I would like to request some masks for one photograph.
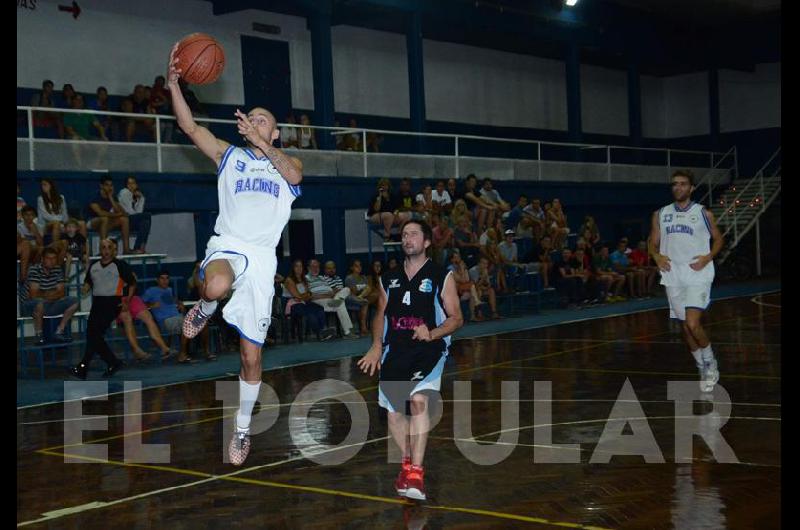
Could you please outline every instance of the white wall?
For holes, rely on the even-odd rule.
[[[583,132],[590,133],[627,136],[629,132],[627,78],[627,72],[587,65],[581,65],[580,73],[581,95],[581,108],[582,128]]]
[[[781,80],[780,63],[759,64],[753,73],[725,70],[719,70],[720,112],[720,132],[727,132],[777,127],[781,127]]]
[[[641,106],[642,124],[642,136],[648,138],[656,138],[660,139],[667,138],[667,126],[666,103],[664,95],[664,87],[663,80],[657,77],[642,75],[640,79]]]
[[[653,138],[675,138],[710,134],[710,125],[708,91],[708,72],[690,74],[661,78],[642,76],[641,81],[643,136]]]
[[[69,81],[80,92],[92,92],[102,84],[113,94],[128,94],[137,83],[151,83],[155,76],[164,73],[172,44],[190,32],[207,32],[222,42],[226,55],[226,67],[219,82],[194,88],[203,102],[242,105],[244,98],[240,45],[241,34],[289,42],[292,100],[294,108],[314,109],[310,34],[304,18],[251,10],[214,17],[211,3],[203,0],[136,0],[81,0],[82,15],[76,20],[56,7],[66,0],[39,0],[35,10],[17,8],[17,87],[39,87],[43,78],[53,79],[57,89]],[[567,130],[567,111],[564,62],[456,44],[427,40],[423,41],[426,114],[429,120],[498,126]],[[405,36],[346,26],[332,27],[335,105],[338,112],[409,118],[409,100]],[[643,135],[652,138],[670,138],[709,134],[707,73],[699,73],[667,78],[641,77]],[[780,126],[780,63],[761,65],[752,73],[720,70],[721,132]],[[585,65],[581,66],[582,127],[586,133],[628,135],[626,72]],[[280,26],[281,35],[266,35],[251,30],[253,21]]]
[[[426,109],[427,119],[431,120],[500,126],[507,126],[567,130],[567,113],[565,68],[562,62],[456,44],[426,40],[423,44]]]
[[[337,112],[409,118],[409,86],[405,35],[383,32],[349,26],[337,26],[332,28],[334,103]]]
[[[226,66],[220,80],[210,85],[193,87],[202,101],[215,103],[242,104],[244,100],[240,46],[241,34],[289,41],[293,105],[313,109],[310,34],[305,28],[305,19],[252,10],[220,16],[212,15],[212,3],[199,0],[172,0],[168,2],[112,0],[84,0],[80,1],[81,13],[77,20],[56,8],[64,1],[39,0],[36,10],[17,9],[17,86],[39,87],[44,78],[53,79],[58,91],[63,83],[71,82],[79,92],[92,92],[100,85],[105,85],[112,94],[127,94],[139,83],[150,84],[156,75],[164,74],[172,44],[191,32],[205,32],[215,37],[222,45],[226,55]],[[268,35],[251,31],[252,22],[280,25],[281,35]]]

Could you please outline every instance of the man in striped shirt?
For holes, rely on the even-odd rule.
[[[312,296],[312,301],[323,307],[326,312],[335,312],[342,328],[343,333],[345,337],[350,337],[353,326],[347,310],[345,306],[344,301],[350,293],[349,289],[344,286],[340,278],[338,282],[339,289],[335,290],[329,282],[327,276],[320,275],[320,262],[313,258],[308,261],[308,272],[306,276]]]
[[[65,296],[64,276],[62,270],[56,266],[57,253],[53,248],[47,247],[43,251],[41,264],[33,265],[28,272],[26,288],[22,294],[24,300],[21,308],[23,316],[33,316],[36,336],[36,344],[41,345],[45,343],[43,331],[43,317],[63,315],[58,325],[53,338],[58,342],[68,343],[72,340],[65,335],[65,327],[79,307],[79,302],[75,297]]]

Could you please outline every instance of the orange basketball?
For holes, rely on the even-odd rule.
[[[222,73],[225,62],[224,52],[220,44],[212,36],[202,33],[193,33],[183,38],[178,44],[176,55],[179,60],[177,67],[182,70],[181,77],[189,83],[202,85],[215,82]]]

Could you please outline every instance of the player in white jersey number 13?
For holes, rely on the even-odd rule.
[[[201,300],[185,315],[183,333],[191,339],[205,326],[217,307],[217,302],[233,289],[233,293],[223,312],[224,319],[240,332],[241,358],[239,408],[227,455],[232,464],[241,465],[249,454],[251,414],[259,393],[262,373],[261,350],[269,324],[271,304],[274,293],[273,280],[277,264],[275,249],[281,233],[289,218],[292,202],[300,193],[302,163],[271,145],[280,136],[274,116],[264,108],[254,108],[246,115],[237,109],[238,131],[246,143],[246,147],[239,148],[217,138],[206,128],[195,122],[178,85],[182,66],[176,56],[177,45],[172,49],[168,70],[168,84],[174,111],[179,126],[198,148],[218,166],[219,215],[201,267]]]
[[[672,177],[672,191],[674,202],[654,212],[648,245],[650,253],[661,271],[661,284],[665,286],[670,308],[670,317],[681,321],[684,335],[700,373],[700,389],[704,392],[711,392],[719,378],[719,369],[708,337],[701,324],[702,314],[710,303],[710,293],[714,275],[713,259],[723,247],[724,239],[717,226],[713,214],[701,205],[691,201],[691,194],[695,190],[693,173],[688,170],[677,170]],[[713,239],[713,247],[708,243]]]

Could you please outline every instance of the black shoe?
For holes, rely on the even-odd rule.
[[[116,364],[108,366],[108,367],[103,373],[102,375],[105,379],[112,376],[121,369],[124,367],[124,363],[119,360]]]
[[[69,371],[70,375],[82,380],[86,380],[88,370],[86,366],[80,364],[70,368]]]
[[[70,337],[66,336],[65,331],[60,331],[62,332],[56,332],[53,337],[56,342],[63,343],[70,343],[74,340]]]

